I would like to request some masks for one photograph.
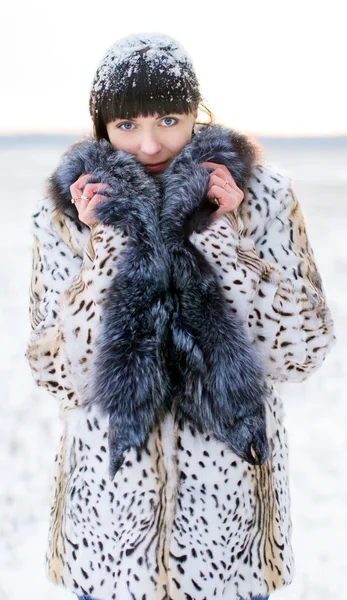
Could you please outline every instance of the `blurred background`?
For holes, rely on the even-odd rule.
[[[336,326],[338,342],[319,372],[302,385],[282,385],[289,435],[294,550],[296,557],[296,578],[293,585],[272,595],[277,600],[321,600],[345,598],[347,515],[346,440],[347,420],[346,402],[347,276],[346,236],[347,196],[347,98],[345,78],[346,40],[342,1],[255,1],[200,4],[179,0],[172,4],[151,0],[139,2],[61,0],[57,3],[13,1],[2,8],[0,126],[0,153],[2,198],[1,273],[1,329],[3,336],[1,364],[0,479],[0,600],[72,600],[73,595],[52,585],[45,576],[44,565],[54,453],[59,434],[58,409],[54,398],[35,388],[24,354],[29,333],[28,294],[31,260],[30,216],[35,202],[44,194],[45,182],[69,144],[90,132],[88,97],[93,74],[104,52],[116,39],[132,33],[163,32],[179,39],[192,57],[207,102],[219,122],[254,136],[264,149],[265,160],[290,175],[306,217],[308,232]]]

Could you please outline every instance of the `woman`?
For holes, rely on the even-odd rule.
[[[47,563],[50,579],[83,597],[104,600],[147,599],[262,598],[291,581],[293,573],[286,437],[282,405],[274,387],[275,381],[302,381],[321,365],[334,342],[333,326],[299,206],[287,176],[259,163],[257,150],[248,138],[216,125],[196,126],[201,93],[190,61],[178,43],[167,36],[147,35],[122,39],[105,55],[96,74],[91,93],[90,108],[95,136],[70,149],[50,180],[49,194],[35,210],[31,310],[32,334],[27,354],[35,380],[58,398],[64,428],[58,451]]]

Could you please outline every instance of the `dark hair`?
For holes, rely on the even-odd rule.
[[[98,67],[92,87],[89,106],[94,128],[94,136],[98,139],[108,139],[106,125],[117,118],[126,119],[157,114],[161,116],[172,113],[187,114],[195,112],[200,104],[212,121],[212,114],[201,102],[202,98],[197,78],[189,58],[179,43],[167,36],[146,34],[142,36],[130,36],[119,41],[108,51]]]

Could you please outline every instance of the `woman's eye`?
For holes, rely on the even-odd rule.
[[[170,126],[175,124],[176,122],[177,124],[177,119],[176,119],[172,117],[167,117],[163,119],[162,122],[165,126]]]
[[[124,122],[117,126],[120,128],[120,129],[129,131],[130,130],[133,128],[133,124],[129,122]]]

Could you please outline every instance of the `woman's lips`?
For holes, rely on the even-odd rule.
[[[165,166],[166,166],[168,161],[164,161],[164,162],[153,164],[148,164],[144,165],[146,169],[150,172],[158,172],[164,170]]]

